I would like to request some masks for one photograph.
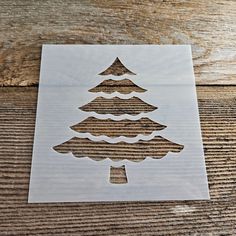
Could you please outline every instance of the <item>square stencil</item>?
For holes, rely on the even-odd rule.
[[[163,46],[151,45],[43,45],[42,54],[36,123],[28,203],[45,202],[131,201],[184,200],[209,199],[209,195],[201,133],[195,84],[190,45],[167,45]]]

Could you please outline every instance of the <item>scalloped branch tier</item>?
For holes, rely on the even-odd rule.
[[[98,97],[93,100],[87,104],[79,108],[83,111],[90,112],[95,112],[99,114],[106,114],[119,115],[128,114],[133,115],[137,115],[141,113],[145,113],[153,111],[157,109],[158,108],[154,106],[146,103],[139,98],[138,97],[134,97],[127,99],[122,99],[118,97],[114,97],[110,99],[102,97]]]
[[[163,129],[167,127],[165,126],[153,121],[148,118],[142,118],[138,120],[130,120],[126,119],[118,121],[117,121],[110,119],[101,120],[94,117],[88,117],[88,118],[77,124],[71,127],[74,131],[84,133],[90,133],[95,136],[105,135],[108,137],[117,137],[121,136],[130,137],[135,137],[140,134],[146,135],[150,135],[153,131],[158,131]]]
[[[146,91],[148,91],[147,90],[140,87],[131,81],[132,80],[126,79],[119,80],[107,79],[109,80],[105,80],[99,84],[95,87],[89,90],[89,92],[95,92],[93,93],[102,92],[110,94],[116,92],[118,92],[122,94],[128,94],[133,92],[137,92],[142,93]]]
[[[104,141],[97,141],[99,142],[92,141],[86,138],[81,138],[75,137],[57,146],[53,147],[54,150],[62,154],[71,153],[76,157],[80,158],[87,157],[97,161],[103,160],[108,158],[114,161],[128,160],[135,162],[139,162],[143,160],[147,157],[150,157],[154,159],[159,159],[167,155],[168,152],[172,152],[177,153],[181,151],[184,147],[184,146],[172,142],[160,136],[156,136],[151,140],[146,141],[142,140],[135,143],[129,143],[121,142],[112,144]]]

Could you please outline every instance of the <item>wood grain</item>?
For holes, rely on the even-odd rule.
[[[101,120],[94,117],[89,117],[87,118],[81,122],[76,124],[71,127],[74,131],[82,133],[90,133],[95,136],[105,135],[109,137],[117,137],[121,136],[130,137],[135,137],[139,135],[139,134],[150,135],[152,132],[161,130],[165,128],[166,128],[166,126],[153,121],[148,118],[143,118],[136,120],[131,121],[133,120],[124,119],[119,121],[115,121],[111,119],[103,119]]]
[[[117,80],[108,79],[106,80],[105,80],[95,87],[91,89],[87,90],[90,92],[102,92],[110,94],[114,92],[118,92],[124,94],[128,94],[134,92],[142,93],[148,90],[142,88],[135,84],[130,80],[129,79],[125,79]]]
[[[26,0],[16,1],[0,0],[0,86],[17,85],[21,86],[38,84],[41,45],[45,43],[50,44],[166,44],[191,44],[193,53],[195,74],[198,84],[236,84],[236,0],[230,0],[178,0],[119,1],[93,0],[84,1],[70,0],[54,0],[36,1]]]
[[[23,88],[0,88],[0,235],[64,235],[97,235],[174,235],[236,235],[236,229],[236,105],[236,86],[201,86],[197,88],[203,137],[210,191],[211,201],[141,202],[106,203],[66,203],[44,204],[27,204],[27,199],[35,120],[37,87]]]
[[[126,173],[125,165],[123,165],[119,167],[115,167],[111,166],[110,169],[110,180],[109,178],[110,183],[115,184],[124,184],[128,183],[128,181]]]
[[[99,96],[101,97],[97,97],[93,100],[87,104],[84,105],[80,107],[81,110],[87,112],[95,112],[99,114],[112,114],[116,116],[119,116],[125,114],[133,115],[137,115],[143,113],[147,113],[153,111],[157,109],[157,107],[147,103],[139,98],[134,96],[130,98],[126,99],[119,98],[119,97],[106,98]]]
[[[159,159],[165,157],[169,152],[178,153],[182,151],[184,147],[183,145],[177,144],[160,136],[157,136],[150,140],[140,140],[134,143],[119,142],[117,143],[109,143],[105,141],[91,141],[90,139],[84,138],[74,137],[67,141],[52,148],[57,152],[62,154],[71,153],[78,158],[83,158],[87,156],[91,159],[99,161],[103,160],[107,158],[111,159],[112,161],[116,161],[127,160],[135,162],[139,162],[144,160],[148,157],[155,159]]]

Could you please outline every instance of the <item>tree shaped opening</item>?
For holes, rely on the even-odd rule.
[[[140,140],[134,143],[119,142],[117,143],[111,143],[104,141],[93,141],[87,138],[72,137],[71,139],[61,144],[54,147],[54,150],[63,154],[70,153],[79,158],[88,157],[93,160],[98,161],[108,158],[114,161],[128,160],[134,162],[139,162],[148,157],[155,159],[159,159],[164,157],[170,152],[179,153],[185,146],[173,142],[159,135],[149,139],[150,140]],[[146,117],[135,120],[131,120],[125,119],[121,120],[105,119],[100,119],[90,116],[81,122],[72,126],[71,128],[78,133],[89,133],[94,136],[105,135],[112,138],[123,136],[130,138],[134,138],[140,134],[145,135],[151,135],[154,131],[158,131],[166,128],[166,126],[153,121]],[[85,112],[94,112],[98,114],[108,114],[116,116],[127,114],[134,116],[151,112],[157,109],[157,107],[147,103],[138,97],[134,97],[123,99],[114,96],[108,99],[100,96],[79,108]],[[129,79],[114,80],[110,79],[102,82],[95,87],[89,90],[91,92],[99,92],[112,93],[116,91],[120,93],[145,92],[146,90],[138,86]],[[99,75],[111,75],[120,76],[126,74],[134,75],[135,74],[125,67],[117,57],[110,67],[101,73]],[[124,180],[123,184],[128,182],[125,166],[123,165],[122,167],[118,168],[110,166],[110,183],[121,183],[120,180]],[[115,178],[117,172],[125,174],[122,178],[119,173],[119,180]]]

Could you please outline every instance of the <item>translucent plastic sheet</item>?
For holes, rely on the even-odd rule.
[[[184,45],[174,46],[134,45],[43,45],[35,134],[29,194],[28,202],[117,201],[156,200],[178,200],[209,199],[208,186],[204,158],[193,69],[190,46]]]

